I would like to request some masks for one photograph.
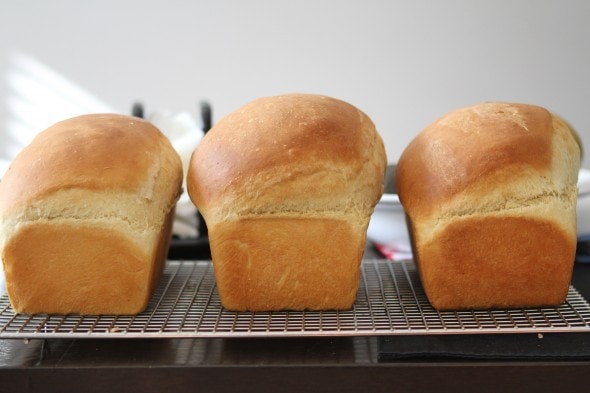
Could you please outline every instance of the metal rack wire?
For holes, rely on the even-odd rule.
[[[333,336],[393,335],[507,333],[590,332],[590,306],[574,288],[570,287],[566,302],[558,307],[544,308],[473,311],[440,312],[431,307],[420,284],[415,265],[410,261],[396,262],[377,259],[364,261],[362,265],[361,285],[353,309],[345,311],[326,311],[232,312],[223,308],[218,296],[211,261],[168,261],[162,280],[145,312],[134,316],[99,315],[95,316],[61,315],[17,315],[13,313],[7,295],[0,298],[0,338],[164,338]]]

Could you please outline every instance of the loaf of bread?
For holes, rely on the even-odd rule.
[[[109,114],[94,114],[77,117],[60,122],[40,133],[14,160],[0,183],[0,254],[4,266],[7,290],[15,313],[82,314],[136,314],[145,309],[160,277],[167,253],[171,231],[174,206],[181,192],[182,165],[179,157],[167,138],[151,124],[138,118]]]
[[[208,227],[213,264],[219,292],[224,307],[231,310],[269,311],[286,309],[299,310],[347,309],[352,307],[359,286],[360,266],[365,247],[367,226],[374,207],[382,195],[386,162],[386,156],[382,140],[369,117],[352,105],[330,97],[308,94],[287,94],[257,99],[223,118],[206,135],[193,153],[188,171],[187,187],[190,196],[204,217]]]
[[[453,111],[427,127],[409,144],[399,159],[396,176],[399,196],[408,218],[414,253],[423,287],[432,305],[439,310],[553,306],[564,301],[569,288],[576,248],[576,219],[577,175],[579,170],[580,148],[565,122],[539,106],[505,103],[483,103],[474,106]]]

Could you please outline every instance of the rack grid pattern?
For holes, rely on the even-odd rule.
[[[566,302],[557,307],[545,308],[445,312],[436,311],[429,303],[421,286],[413,261],[391,261],[377,259],[363,261],[360,288],[353,309],[344,311],[231,312],[222,307],[217,292],[211,261],[168,261],[162,279],[146,311],[136,316],[99,315],[95,316],[63,315],[21,315],[13,313],[7,295],[0,297],[0,338],[182,338],[300,336],[335,336],[449,334],[578,332],[590,332],[590,306],[574,288],[570,287]]]

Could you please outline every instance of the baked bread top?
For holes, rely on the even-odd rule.
[[[0,217],[25,221],[39,218],[68,217],[96,219],[120,216],[124,211],[129,223],[150,226],[161,225],[163,216],[173,208],[180,194],[182,181],[182,166],[178,155],[167,138],[155,127],[148,122],[135,117],[113,114],[91,114],[76,117],[59,122],[38,134],[30,144],[22,150],[14,160],[0,183]],[[146,217],[146,210],[140,207],[140,200],[156,207],[148,210],[154,215]]]
[[[567,124],[559,117],[539,106],[498,102],[488,102],[456,110],[444,116],[428,126],[409,144],[401,156],[397,167],[396,180],[400,200],[422,236],[451,219],[476,215],[511,212],[515,214],[539,214],[539,210],[532,210],[528,208],[542,206],[547,199],[558,198],[575,207],[577,177],[579,169],[580,148]],[[571,223],[563,222],[564,229],[571,230]],[[550,213],[555,219],[560,222],[559,213]]]
[[[205,136],[193,154],[189,168],[187,182],[189,194],[208,222],[244,217],[278,214],[295,217],[326,216],[348,214],[366,216],[382,196],[386,157],[383,143],[369,117],[357,108],[343,101],[321,95],[305,94],[287,94],[257,99],[221,119]]]

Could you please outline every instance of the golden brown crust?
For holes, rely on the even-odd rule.
[[[147,304],[147,270],[144,262],[145,252],[133,244],[123,235],[113,234],[103,229],[87,227],[70,228],[41,223],[25,226],[7,243],[4,252],[6,260],[7,289],[13,304],[14,311],[18,313],[62,313],[66,310],[70,313],[95,314],[108,313],[137,313]],[[80,264],[85,265],[82,270]]]
[[[290,94],[255,100],[222,119],[209,132],[192,155],[187,180],[188,192],[207,222],[218,286],[225,307],[238,310],[313,309],[349,308],[358,287],[359,267],[365,242],[367,225],[372,211],[382,194],[385,169],[387,163],[383,143],[372,122],[364,113],[348,103],[324,96],[301,94]]]
[[[382,188],[375,187],[375,183],[382,184],[383,163],[386,159],[382,141],[370,119],[362,112],[350,104],[329,97],[305,94],[289,94],[280,96],[260,98],[248,104],[220,120],[208,133],[194,152],[188,172],[187,186],[190,197],[205,215],[222,214],[239,208],[233,201],[242,194],[258,193],[256,202],[242,204],[245,210],[261,209],[268,205],[275,211],[279,205],[284,210],[300,210],[297,205],[305,205],[307,210],[320,210],[333,209],[335,205],[350,206],[351,202],[362,209],[375,204],[382,194]]]
[[[225,308],[242,311],[349,309],[354,302],[359,284],[360,264],[365,242],[364,236],[345,221],[332,219],[270,218],[259,218],[220,223],[211,228],[210,241],[220,296]],[[314,246],[321,239],[323,247]]]
[[[0,251],[6,275],[6,283],[13,309],[18,313],[135,314],[144,309],[156,285],[163,267],[171,232],[173,209],[181,191],[182,167],[179,157],[163,134],[147,122],[127,116],[105,114],[81,116],[58,123],[41,133],[17,156],[0,184]]]
[[[409,197],[405,198],[404,205],[407,209],[413,210],[414,204],[420,204],[419,209],[434,208],[467,188],[475,188],[480,181],[485,186],[489,178],[499,171],[508,182],[512,176],[519,176],[524,167],[547,174],[551,164],[551,148],[552,120],[551,115],[546,109],[531,105],[500,103],[485,103],[454,111],[429,125],[407,146],[399,160],[397,168],[397,184],[403,191],[400,198],[410,195],[420,195],[420,199]]]
[[[564,301],[567,294],[575,255],[575,240],[565,234],[559,227],[541,219],[514,217],[476,217],[469,219],[452,221],[436,240],[422,245],[419,255],[419,269],[425,290],[432,305],[438,309],[449,310],[460,308],[476,309],[518,307],[536,307],[557,305]]]
[[[404,151],[397,166],[397,189],[408,218],[416,261],[425,290],[432,304],[441,309],[508,307],[555,305],[563,301],[569,287],[576,246],[576,187],[580,150],[566,123],[543,108],[528,105],[501,103],[484,103],[452,112],[427,127]]]
[[[101,191],[110,190],[118,192],[137,193],[147,180],[138,174],[145,173],[154,163],[154,154],[166,140],[162,139],[161,132],[148,122],[134,117],[108,114],[95,114],[79,116],[59,122],[38,134],[32,145],[22,151],[2,179],[3,187],[16,191],[0,193],[0,208],[4,211],[9,210],[60,190],[75,188]]]

